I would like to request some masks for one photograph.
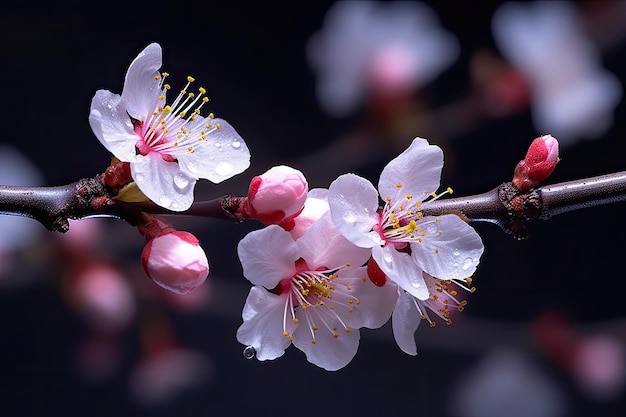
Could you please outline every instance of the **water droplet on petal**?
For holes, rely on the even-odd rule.
[[[454,250],[453,253],[454,256],[459,256],[460,254],[461,253],[457,250]]]
[[[346,211],[343,216],[344,221],[345,221],[348,223],[354,223],[356,220],[356,216],[354,212],[350,211]]]
[[[216,142],[215,145],[217,148],[221,148],[221,143],[220,142]]]
[[[467,258],[463,261],[462,268],[463,270],[467,270],[471,267],[474,262],[473,259],[469,258]]]
[[[184,175],[179,173],[174,176],[174,182],[175,186],[181,190],[185,189],[189,184],[190,182],[188,178]]]
[[[194,172],[198,172],[197,166],[192,162],[187,162],[186,165],[189,170],[189,171]]]
[[[217,164],[215,168],[215,172],[219,175],[224,176],[226,176],[232,173],[234,169],[233,165],[227,162],[221,162]]]
[[[232,148],[237,149],[239,149],[241,147],[241,143],[239,141],[235,141],[231,143]]]
[[[243,354],[244,358],[249,359],[251,359],[255,357],[256,351],[254,347],[252,346],[246,346],[243,350]]]
[[[420,288],[422,285],[422,284],[421,280],[420,280],[415,277],[411,277],[410,279],[411,283],[410,281],[412,287],[418,289],[416,288]]]
[[[162,207],[167,208],[172,204],[172,200],[169,198],[165,196],[161,196],[159,199],[159,202]]]
[[[143,173],[136,173],[134,178],[135,182],[143,182],[145,178]]]

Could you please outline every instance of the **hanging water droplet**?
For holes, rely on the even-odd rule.
[[[176,187],[182,190],[186,188],[189,184],[190,182],[188,178],[184,175],[179,173],[174,176],[174,183]]]
[[[243,354],[244,358],[249,359],[251,359],[255,357],[256,351],[254,347],[252,346],[246,346],[243,350]]]
[[[136,173],[134,178],[135,182],[140,183],[138,182],[143,182],[145,178],[143,173]]]
[[[172,200],[169,198],[165,196],[161,196],[159,199],[160,205],[165,208],[169,208],[172,203]]]
[[[235,141],[231,143],[232,148],[237,149],[239,149],[241,147],[241,143],[239,141]]]
[[[463,261],[462,268],[463,270],[467,270],[471,267],[474,262],[471,258],[467,258]]]
[[[215,172],[219,175],[224,176],[226,176],[232,173],[234,169],[233,165],[227,162],[221,162],[217,164],[215,168]]]

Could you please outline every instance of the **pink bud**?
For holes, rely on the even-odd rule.
[[[531,144],[524,160],[520,161],[516,167],[512,184],[521,191],[527,191],[535,187],[542,181],[548,178],[559,161],[559,147],[558,142],[552,135],[544,135],[534,140]]]
[[[196,237],[191,233],[184,231],[171,231],[150,239],[144,248],[141,257],[143,266],[149,277],[161,287],[179,294],[186,294],[203,283],[208,276],[209,268],[207,258]]]
[[[285,219],[298,214],[302,209],[306,200],[308,189],[308,184],[303,174],[299,171],[293,168],[282,165],[273,167],[261,175],[253,178],[250,185],[248,195],[248,207],[251,215],[255,218],[266,224],[277,224]]]

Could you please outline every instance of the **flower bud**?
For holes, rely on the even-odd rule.
[[[207,258],[196,237],[191,233],[184,231],[170,231],[150,239],[144,248],[141,257],[143,267],[150,278],[161,287],[179,294],[186,294],[203,283],[208,276],[209,268]]]
[[[251,216],[266,224],[277,224],[285,219],[298,214],[302,209],[306,200],[308,189],[308,184],[305,177],[299,170],[282,165],[273,167],[260,176],[255,176],[251,181],[248,193],[248,206]]]
[[[526,155],[525,159],[519,162],[515,169],[514,176],[512,182],[515,187],[521,191],[528,191],[536,186],[542,181],[549,177],[559,160],[559,147],[558,142],[552,135],[544,135],[534,140],[531,144]]]

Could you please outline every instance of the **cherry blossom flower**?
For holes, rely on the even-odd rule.
[[[302,237],[296,240],[280,226],[274,225],[250,233],[239,243],[238,250],[245,277],[254,284],[248,296],[242,313],[243,323],[237,333],[238,342],[254,347],[258,360],[270,360],[280,357],[291,343],[306,354],[308,361],[327,370],[337,370],[348,364],[357,352],[361,327],[376,328],[382,326],[390,317],[395,298],[395,290],[390,287],[376,287],[367,279],[364,264],[370,255],[370,251],[353,245],[336,230],[328,213],[310,227]]]
[[[457,215],[425,216],[421,211],[433,200],[453,190],[449,189],[437,195],[443,163],[443,154],[440,148],[421,138],[416,138],[408,148],[386,166],[381,174],[377,191],[368,180],[353,174],[344,174],[330,184],[328,196],[331,216],[341,233],[356,246],[371,248],[373,258],[387,277],[419,300],[427,300],[430,294],[422,272],[443,280],[461,279],[469,277],[474,273],[484,248],[482,241],[476,231]],[[379,192],[384,201],[384,206],[379,210]]]
[[[127,72],[121,96],[106,90],[97,91],[92,101],[89,119],[93,132],[103,145],[119,160],[130,163],[132,177],[139,188],[154,203],[173,211],[184,211],[193,203],[193,192],[196,181],[202,178],[218,183],[244,171],[249,165],[250,154],[246,144],[230,124],[210,114],[206,117],[200,116],[200,110],[208,101],[205,88],[199,87],[195,93],[188,89],[195,79],[187,77],[187,83],[171,104],[166,104],[166,96],[171,87],[165,81],[169,74],[159,72],[162,62],[160,44],[152,43],[143,50],[131,64]]]

